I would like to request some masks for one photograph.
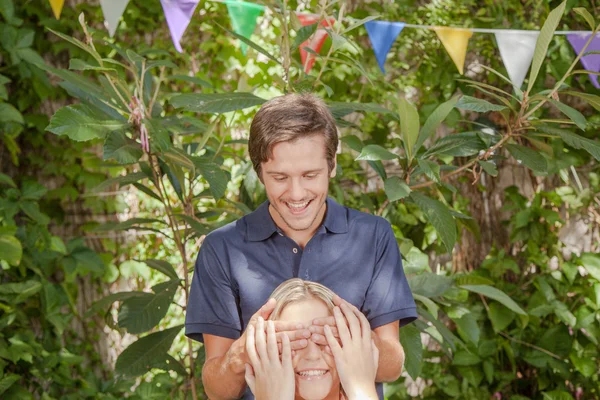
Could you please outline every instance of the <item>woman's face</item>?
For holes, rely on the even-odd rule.
[[[296,350],[293,359],[295,374],[296,399],[300,398],[306,400],[339,399],[339,393],[340,383],[333,357],[326,353],[324,347],[316,344],[309,338],[307,347],[301,350]],[[286,321],[297,321],[310,325],[313,319],[325,317],[332,315],[325,303],[317,298],[309,298],[286,305],[280,315],[279,320]]]

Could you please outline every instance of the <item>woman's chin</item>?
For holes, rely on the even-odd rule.
[[[317,379],[306,380],[306,379],[296,379],[297,388],[297,392],[303,400],[321,400],[326,398],[330,394],[332,387],[332,378],[329,371],[326,375]]]

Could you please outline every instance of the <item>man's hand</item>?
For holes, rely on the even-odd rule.
[[[260,318],[267,320],[275,308],[276,302],[274,299],[269,299],[251,318],[244,332],[238,340],[234,341],[226,355],[227,361],[232,371],[237,374],[241,374],[245,373],[245,365],[250,362],[246,349],[246,344],[248,327],[253,326],[255,329]],[[285,335],[289,338],[290,343],[290,347],[292,351],[304,348],[308,345],[307,339],[311,337],[311,333],[303,324],[295,322],[274,321],[274,326],[279,353],[281,354],[282,350],[282,336]]]
[[[337,340],[341,344],[340,338],[338,330],[336,326],[336,320],[334,316],[319,318],[313,320],[309,330],[311,333],[311,340],[317,344],[324,346],[326,346],[325,349],[329,354],[332,354],[325,335],[325,326],[329,326],[332,334]],[[333,302],[335,306],[340,307],[343,303],[350,307],[355,307],[344,300],[340,296],[336,295],[333,298]]]

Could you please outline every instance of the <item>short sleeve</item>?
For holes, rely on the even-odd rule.
[[[401,327],[417,319],[416,306],[402,266],[402,261],[398,245],[390,225],[386,220],[379,219],[377,224],[376,241],[376,262],[371,282],[367,291],[362,309],[369,321],[373,329],[395,321],[400,321]]]
[[[234,339],[240,338],[241,332],[241,324],[235,287],[232,284],[228,268],[222,264],[214,247],[210,244],[210,234],[202,245],[197,258],[186,311],[185,328],[185,335],[192,339],[203,342],[203,334],[207,334]]]

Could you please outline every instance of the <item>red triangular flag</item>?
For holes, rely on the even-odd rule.
[[[327,36],[327,31],[321,28],[318,28],[312,37],[304,42],[300,46],[300,53],[302,64],[307,74],[309,73],[313,66],[315,61],[315,56],[309,53],[302,48],[307,47],[311,49],[315,52],[319,53],[324,43]],[[303,26],[311,25],[316,23],[320,20],[318,16],[311,14],[298,14],[298,18]],[[320,27],[332,27],[335,21],[335,18],[329,18],[320,22]]]

